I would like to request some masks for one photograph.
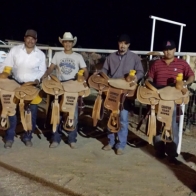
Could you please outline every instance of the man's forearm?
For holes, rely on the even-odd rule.
[[[194,82],[195,78],[195,76],[190,76],[186,82],[184,82],[184,85],[188,85]]]
[[[84,76],[86,80],[88,79],[89,75],[89,73],[87,69],[84,71]]]

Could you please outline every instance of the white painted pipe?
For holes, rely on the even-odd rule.
[[[151,44],[150,51],[153,51],[154,42],[154,38],[155,30],[156,19],[153,19],[152,31],[151,38]],[[150,59],[152,59],[152,55],[150,55]]]
[[[183,104],[185,103],[181,104],[182,113],[184,113],[180,116],[179,123],[179,141],[177,149],[177,153],[180,154],[181,152],[182,139],[183,131],[184,116],[185,108],[185,104]],[[190,56],[187,56],[186,61],[189,65],[190,62]]]
[[[104,49],[95,49],[81,48],[83,49],[79,48],[73,48],[73,51],[82,52],[82,51],[84,52],[88,52],[105,53],[111,53],[116,52],[116,50]],[[65,49],[62,47],[54,47],[38,46],[36,47],[42,50],[47,50],[51,49],[53,51],[62,51]],[[177,52],[176,51],[175,56],[186,56],[184,55],[196,56],[196,53],[192,52]],[[142,55],[145,55],[151,51],[140,51],[130,50],[134,53]],[[8,45],[1,45],[0,43],[0,48],[11,48],[14,46]],[[156,51],[159,52],[162,56],[163,54],[163,52],[161,51]]]
[[[50,66],[52,59],[52,49],[50,48],[48,48],[48,59],[49,57],[48,68]]]
[[[178,52],[182,51],[181,50],[182,36],[183,30],[183,26],[181,24],[180,34],[179,39]],[[180,56],[177,57],[180,58]]]
[[[151,19],[155,19],[161,21],[174,24],[182,26],[186,26],[186,24],[181,23],[170,20],[158,17],[154,16],[150,16]]]
[[[182,112],[184,114],[180,115],[179,124],[179,141],[177,149],[177,153],[180,154],[181,152],[182,139],[183,131],[184,116],[185,109],[185,105],[184,102],[181,106]]]

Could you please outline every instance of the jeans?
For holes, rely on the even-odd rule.
[[[28,132],[25,132],[23,135],[22,140],[24,141],[31,140],[32,138],[32,133],[35,131],[36,125],[37,114],[38,106],[34,104],[30,104],[30,108],[32,117],[32,130]],[[10,126],[6,132],[5,139],[7,141],[14,141],[15,131],[17,124],[17,118],[16,114],[13,116],[9,116],[9,120]]]
[[[128,131],[128,118],[129,110],[131,109],[133,101],[128,99],[127,98],[124,102],[124,109],[120,111],[120,129],[117,133],[118,139],[118,141],[116,145],[115,144],[115,134],[110,132],[109,127],[108,129],[109,133],[108,134],[109,144],[110,146],[114,146],[115,145],[115,148],[118,149],[124,149],[126,145],[127,141]]]
[[[174,108],[172,119],[172,129],[173,141],[170,143],[166,143],[166,144],[161,140],[161,136],[160,134],[154,137],[154,146],[155,150],[156,150],[161,153],[165,153],[166,151],[166,154],[170,157],[175,157],[177,152],[177,148],[179,141],[179,123],[176,122],[176,105]]]
[[[70,143],[74,143],[78,140],[76,140],[77,135],[77,131],[78,117],[78,105],[76,105],[74,116],[74,120],[75,124],[74,127],[75,125],[75,130],[71,131],[64,130],[62,124],[61,119],[59,125],[57,125],[57,127],[56,132],[52,134],[52,142],[55,142],[60,143],[61,139],[62,132],[62,128],[68,135],[68,141],[69,145]],[[62,116],[59,118],[62,119]]]

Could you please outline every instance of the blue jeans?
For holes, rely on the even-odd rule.
[[[164,153],[166,152],[168,156],[173,157],[175,157],[177,152],[175,151],[177,151],[177,147],[179,142],[179,123],[176,122],[176,116],[177,114],[176,109],[176,105],[174,108],[172,119],[172,129],[173,141],[171,143],[167,143],[165,144],[161,139],[161,134],[158,135],[154,137],[154,144],[155,150],[159,151],[160,152]],[[158,129],[157,131],[159,131]]]
[[[127,143],[128,127],[128,117],[129,111],[131,108],[131,101],[127,99],[124,102],[124,108],[121,112],[120,110],[120,130],[117,132],[118,140],[117,144],[115,146],[115,134],[110,132],[108,128],[108,132],[109,131],[107,138],[108,136],[109,141],[109,145],[114,146],[114,144],[116,149],[117,149],[121,148],[119,149],[124,149]]]
[[[30,104],[30,108],[32,117],[32,130],[28,132],[25,132],[23,135],[22,140],[24,141],[31,140],[32,138],[32,133],[35,131],[36,125],[37,114],[38,106],[34,104]],[[14,141],[15,132],[17,124],[17,118],[16,114],[13,116],[9,116],[9,120],[10,126],[6,132],[5,139],[7,141]]]
[[[76,105],[75,113],[74,114],[75,130],[71,131],[68,131],[63,129],[61,119],[59,125],[57,127],[56,132],[52,134],[52,142],[55,142],[60,143],[61,139],[62,132],[62,128],[68,135],[68,141],[69,145],[70,143],[74,143],[78,140],[76,140],[77,135],[77,131],[78,117],[78,105]],[[59,118],[62,119],[62,116]]]

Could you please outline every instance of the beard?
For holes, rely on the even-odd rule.
[[[122,48],[122,46],[119,51],[122,52],[126,52],[126,48]]]

